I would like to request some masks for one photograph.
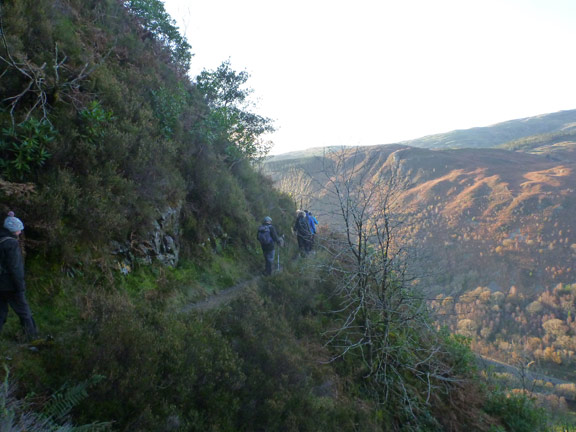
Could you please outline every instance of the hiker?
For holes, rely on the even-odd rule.
[[[268,276],[272,274],[272,269],[275,253],[275,242],[281,246],[284,244],[283,239],[279,237],[275,228],[272,224],[272,219],[267,215],[263,220],[262,224],[258,229],[257,237],[261,245],[265,261],[265,266],[264,275]]]
[[[5,323],[8,315],[8,306],[10,306],[18,316],[27,338],[30,340],[37,338],[37,329],[33,319],[31,310],[26,300],[25,293],[24,266],[20,245],[17,238],[21,233],[24,228],[22,221],[14,216],[14,212],[9,212],[0,231],[0,331]]]
[[[317,230],[316,225],[318,225],[318,221],[312,214],[312,212],[305,210],[306,217],[310,228],[310,235],[309,248],[310,252],[313,249],[314,245],[314,241]]]
[[[297,217],[293,229],[297,236],[299,249],[302,256],[305,256],[311,249],[311,233],[309,224],[305,212],[301,210],[297,210]]]

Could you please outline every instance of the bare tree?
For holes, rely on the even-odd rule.
[[[309,208],[313,200],[313,180],[311,176],[302,170],[293,167],[289,170],[288,174],[282,177],[276,186],[279,190],[290,196],[299,209]]]
[[[340,318],[339,326],[328,333],[329,343],[335,350],[333,361],[349,356],[355,356],[362,360],[365,381],[384,404],[393,395],[395,400],[401,399],[407,417],[415,420],[429,403],[435,392],[448,390],[458,383],[452,366],[446,360],[449,356],[441,339],[429,321],[425,301],[413,288],[414,277],[409,270],[410,252],[404,245],[406,209],[402,209],[401,193],[408,185],[399,173],[399,168],[391,158],[385,166],[370,166],[370,161],[357,150],[348,150],[327,156],[324,173],[327,179],[326,189],[334,212],[341,218],[341,229],[325,245],[332,257],[329,272],[336,280],[341,306],[336,312]]]

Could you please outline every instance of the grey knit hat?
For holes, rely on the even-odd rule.
[[[20,219],[15,217],[14,212],[10,211],[7,218],[5,219],[4,224],[3,226],[11,232],[13,233],[17,231],[21,231],[24,229],[24,225]]]
[[[272,222],[272,218],[268,216],[266,216],[265,218],[264,216],[263,223],[266,224],[271,224]]]

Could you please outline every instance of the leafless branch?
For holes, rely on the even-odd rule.
[[[78,103],[77,94],[83,82],[99,67],[101,63],[90,66],[88,62],[78,71],[74,71],[67,66],[68,57],[60,54],[57,43],[54,49],[54,57],[49,71],[47,71],[47,62],[39,66],[26,58],[16,59],[11,53],[4,31],[2,6],[0,3],[0,37],[5,54],[0,56],[0,63],[6,66],[0,77],[4,76],[10,71],[16,71],[21,77],[24,82],[23,88],[16,94],[4,98],[2,102],[6,103],[11,107],[9,111],[13,128],[16,123],[15,113],[25,102],[30,104],[23,117],[23,121],[27,121],[33,113],[39,110],[42,114],[42,120],[49,121],[50,102],[49,94],[55,103],[56,99],[67,99],[76,105]],[[111,48],[102,61],[108,57],[112,50]],[[32,101],[28,102],[31,97]]]
[[[449,386],[459,383],[461,379],[454,376],[451,366],[444,361],[447,356],[430,323],[422,296],[414,292],[410,284],[416,279],[409,271],[408,261],[409,253],[404,243],[404,221],[400,195],[408,183],[400,176],[398,166],[390,164],[373,175],[367,168],[373,161],[356,150],[347,150],[327,156],[324,166],[325,184],[324,197],[332,205],[331,216],[338,217],[340,229],[324,242],[324,246],[333,258],[325,270],[338,280],[336,291],[341,299],[341,305],[332,312],[341,318],[339,326],[325,333],[327,340],[326,345],[334,349],[333,361],[349,355],[357,355],[366,367],[366,379],[386,401],[392,393],[402,399],[409,417],[417,418],[420,404],[427,404],[435,392],[449,390]],[[414,382],[420,383],[421,394],[415,394]]]

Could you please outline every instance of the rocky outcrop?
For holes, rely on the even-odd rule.
[[[135,263],[150,264],[157,260],[164,265],[174,267],[178,264],[180,249],[180,224],[181,202],[177,205],[168,207],[159,213],[159,217],[152,223],[152,229],[144,239],[132,239],[123,243],[117,242],[112,243],[112,253],[118,256],[119,260],[119,270],[124,273],[129,273]]]
[[[179,241],[180,229],[180,220],[181,204],[176,207],[168,207],[154,223],[154,230],[150,233],[152,246],[151,254],[153,258],[168,266],[176,266],[178,262],[180,249]]]

